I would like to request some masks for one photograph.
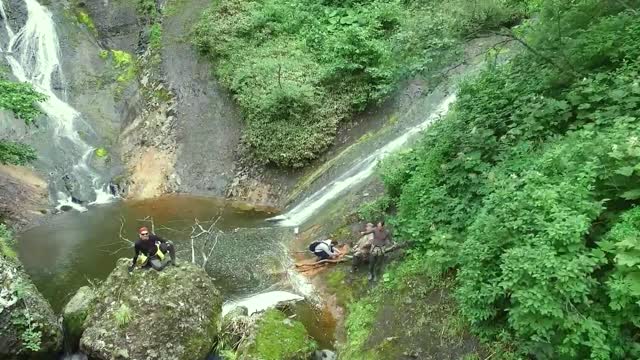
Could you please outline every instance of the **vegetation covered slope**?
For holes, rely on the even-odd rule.
[[[468,0],[424,1],[402,0],[356,0],[344,1],[322,0],[222,0],[214,2],[194,28],[193,41],[200,50],[215,61],[215,71],[220,80],[233,91],[246,119],[244,139],[259,160],[280,166],[299,167],[318,157],[333,141],[340,122],[372,103],[379,102],[395,90],[402,79],[412,75],[430,73],[454,61],[463,39],[478,31],[516,22],[527,13],[528,5],[520,0],[477,0],[470,5]]]
[[[418,147],[384,163],[381,175],[397,212],[392,220],[398,236],[415,244],[409,260],[399,266],[406,270],[391,272],[390,277],[409,273],[453,270],[456,275],[455,295],[461,312],[473,331],[485,340],[497,340],[516,348],[516,354],[543,359],[627,359],[640,357],[638,337],[640,289],[640,226],[637,205],[640,198],[640,20],[637,1],[579,0],[573,1],[539,0],[539,11],[533,20],[515,29],[515,35],[526,48],[506,65],[490,68],[462,85],[455,108],[447,117],[431,127]],[[368,324],[348,328],[350,339],[372,329]],[[396,278],[385,286],[403,283]],[[370,302],[363,298],[354,308]]]
[[[37,102],[44,101],[46,97],[34,90],[32,86],[26,83],[19,83],[8,80],[0,69],[0,109],[8,110],[28,124],[33,123],[35,119],[41,112],[37,106]],[[13,164],[22,165],[36,158],[35,150],[27,145],[6,140],[0,134],[0,164]]]

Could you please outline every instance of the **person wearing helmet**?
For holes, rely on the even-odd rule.
[[[163,239],[155,234],[151,234],[147,227],[142,227],[138,230],[139,238],[135,243],[134,248],[135,254],[133,258],[131,266],[129,268],[129,273],[133,270],[137,264],[139,259],[142,258],[141,265],[143,267],[149,267],[149,266],[158,271],[163,269],[170,264],[177,265],[176,262],[175,248],[172,243]],[[166,253],[169,252],[170,260],[166,258]]]

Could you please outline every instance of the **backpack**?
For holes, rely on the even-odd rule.
[[[315,241],[311,243],[308,248],[311,252],[315,252],[315,247],[316,249],[317,245],[319,245],[321,241]]]

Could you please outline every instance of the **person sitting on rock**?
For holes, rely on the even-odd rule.
[[[167,241],[156,235],[150,233],[147,227],[141,227],[138,232],[139,234],[139,238],[134,245],[135,254],[131,266],[128,268],[130,273],[138,264],[142,267],[151,267],[156,270],[159,271],[163,269],[168,265],[172,263],[177,266],[176,261],[175,248],[171,242]],[[170,255],[170,260],[166,259],[166,255],[167,251]]]
[[[352,265],[351,272],[356,272],[359,265],[368,261],[370,253],[371,247],[371,242],[373,239],[374,234],[370,233],[361,237],[354,248],[354,252]],[[365,232],[371,231],[374,229],[374,225],[371,223],[367,223],[365,228]]]
[[[328,239],[321,241],[316,241],[310,245],[310,250],[318,257],[318,261],[333,259],[338,257],[342,253],[334,246],[338,244],[335,240]]]
[[[380,221],[375,228],[359,233],[363,235],[373,234],[373,238],[371,241],[371,248],[369,258],[369,275],[368,277],[369,281],[375,281],[378,273],[383,266],[385,254],[385,246],[393,244],[391,234],[388,230],[384,228],[384,221]]]

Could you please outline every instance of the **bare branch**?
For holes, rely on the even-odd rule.
[[[120,219],[121,225],[119,231],[119,237],[122,241],[126,242],[130,245],[134,243],[123,235],[123,231],[126,220],[121,215]]]
[[[205,222],[201,222],[196,218],[193,225],[191,227],[190,239],[191,243],[191,260],[195,265],[197,262],[196,253],[198,253],[201,260],[201,266],[205,267],[213,253],[214,250],[218,242],[220,234],[223,232],[216,228],[217,223],[221,220],[221,215],[218,215],[214,220],[213,216],[210,221]]]

